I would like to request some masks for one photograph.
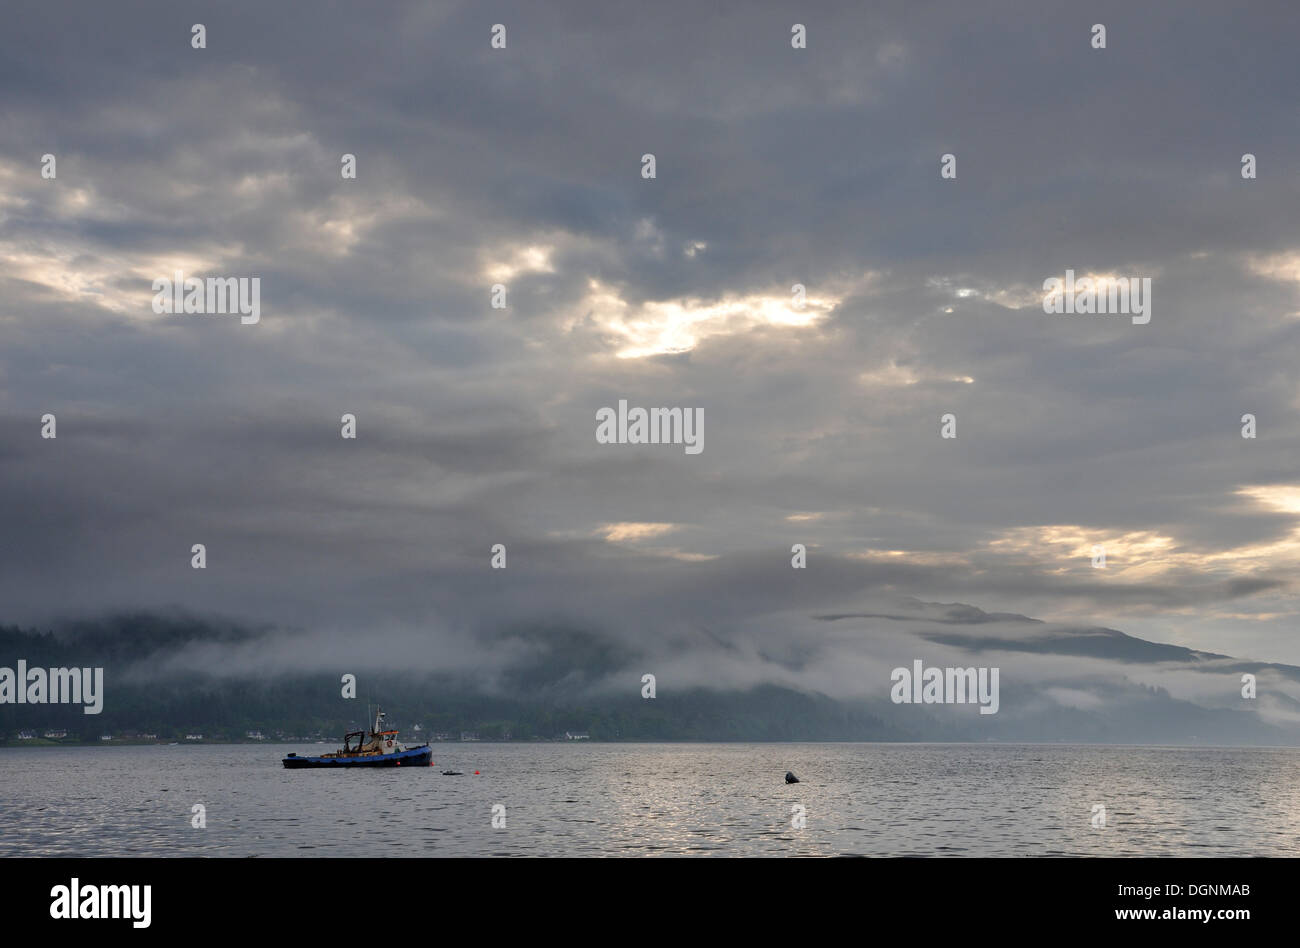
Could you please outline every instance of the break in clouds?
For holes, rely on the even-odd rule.
[[[911,637],[931,628],[933,606],[889,612],[908,596],[1048,619],[1051,628],[1115,627],[1145,639],[1266,662],[1299,663],[1295,569],[1300,559],[1296,14],[1284,6],[1183,5],[1178,24],[1126,4],[875,5],[838,11],[784,5],[228,4],[197,11],[160,3],[23,6],[8,13],[0,42],[0,623],[46,624],[122,611],[181,611],[263,624],[277,631],[255,656],[234,649],[201,657],[291,672],[367,653],[487,678],[517,657],[501,629],[557,621],[596,632],[700,685],[741,687],[765,681],[845,695],[919,657]],[[707,449],[597,438],[597,411],[624,403],[708,414]],[[1044,280],[1144,280],[1145,319],[1044,310]],[[1069,679],[1054,696],[1066,707],[1095,702],[1099,657],[1021,652],[1025,674]],[[233,284],[224,310],[187,309],[178,276],[259,282]],[[954,641],[922,636],[929,663],[969,663]],[[206,48],[191,47],[191,24],[206,25]],[[806,546],[806,569],[791,569],[792,546]],[[807,48],[795,49],[791,25],[806,24]],[[42,438],[42,416],[57,418],[57,438]],[[504,49],[490,46],[492,25],[506,27]]]

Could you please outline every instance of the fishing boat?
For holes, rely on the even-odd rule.
[[[418,766],[432,766],[432,749],[427,743],[409,748],[397,740],[398,729],[383,729],[384,713],[377,707],[373,725],[366,731],[352,731],[345,735],[343,748],[335,752],[318,756],[303,756],[293,753],[282,759],[284,767],[290,769],[313,768]]]

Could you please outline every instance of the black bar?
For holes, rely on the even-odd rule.
[[[6,896],[6,930],[38,926],[53,932],[76,926],[79,935],[236,936],[292,934],[327,937],[406,934],[494,940],[504,925],[527,922],[549,938],[583,933],[594,938],[678,937],[689,920],[692,939],[702,932],[737,932],[753,927],[767,936],[782,933],[807,940],[842,924],[865,935],[904,925],[922,937],[926,931],[991,935],[1131,931],[1147,937],[1198,930],[1223,938],[1288,921],[1295,862],[1283,859],[729,859],[725,858],[537,859],[111,859],[10,859],[0,862]],[[149,927],[137,930],[130,919],[53,919],[51,890],[75,878],[80,886],[151,885]],[[1246,911],[1247,917],[1199,919],[1163,913]],[[1151,918],[1118,917],[1132,910],[1155,912]]]

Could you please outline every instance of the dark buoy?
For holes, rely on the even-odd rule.
[[[800,781],[791,771],[787,771],[785,778],[785,783],[790,784],[799,783]]]

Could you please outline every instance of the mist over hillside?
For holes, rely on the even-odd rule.
[[[0,735],[12,743],[20,730],[66,729],[70,740],[155,733],[161,741],[201,732],[206,739],[242,739],[249,730],[286,738],[333,737],[364,724],[366,701],[381,701],[406,738],[557,739],[572,731],[599,740],[1051,741],[1141,743],[1300,744],[1300,667],[1255,662],[1142,640],[1111,629],[1062,625],[967,606],[900,599],[857,611],[789,616],[739,627],[671,628],[653,640],[555,622],[508,625],[475,635],[476,652],[457,649],[453,639],[414,632],[337,636],[178,614],[126,614],[43,629],[0,628],[0,667],[104,667],[103,712],[87,716],[80,705],[0,704]],[[981,714],[975,704],[911,704],[892,701],[892,671],[920,661],[926,667],[999,669],[997,712]],[[343,698],[343,675],[356,675],[356,699]],[[1256,698],[1242,697],[1245,674],[1256,676]],[[655,697],[642,697],[645,675],[654,675]]]

